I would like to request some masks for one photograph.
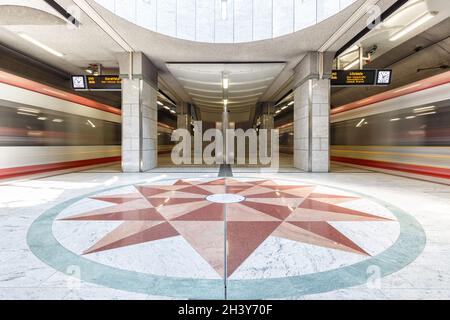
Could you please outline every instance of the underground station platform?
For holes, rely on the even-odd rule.
[[[445,0],[304,0],[196,0],[92,0],[0,1],[0,300],[171,300],[174,314],[188,318],[214,318],[214,310],[197,304],[221,301],[255,301],[255,313],[264,319],[277,310],[277,301],[334,300],[450,300],[450,8]],[[249,308],[225,313],[230,317],[250,314]]]

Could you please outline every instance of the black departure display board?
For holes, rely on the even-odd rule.
[[[381,86],[390,85],[392,78],[392,70],[333,70],[331,78],[331,85],[334,86]]]
[[[121,78],[117,75],[112,75],[90,76],[91,75],[86,76],[82,75],[83,76],[72,76],[72,86],[74,90],[95,91],[121,91]]]

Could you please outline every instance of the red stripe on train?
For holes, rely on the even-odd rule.
[[[358,165],[371,167],[383,169],[393,170],[416,174],[431,176],[435,177],[442,178],[450,179],[450,169],[435,167],[416,165],[397,163],[381,161],[351,158],[334,156],[331,156],[331,160],[334,161],[348,163]]]
[[[352,102],[332,109],[330,114],[334,115],[338,114],[355,109],[367,106],[380,102],[403,96],[428,89],[449,83],[450,83],[450,71],[449,71],[424,79],[408,84],[399,88],[392,89],[361,100]]]
[[[0,169],[0,179],[12,178],[22,176],[43,173],[54,171],[70,169],[100,164],[103,164],[122,160],[120,156],[115,157],[109,157],[92,159],[72,161],[39,165],[26,166],[20,167]]]
[[[88,107],[111,113],[121,115],[121,110],[117,108],[101,103],[95,101],[69,92],[60,90],[37,82],[2,71],[0,71],[0,83],[4,83],[13,86],[42,94],[63,100],[79,104]]]

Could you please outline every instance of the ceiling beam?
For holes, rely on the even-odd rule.
[[[130,44],[110,25],[86,0],[73,0],[74,3],[90,18],[109,36],[125,51],[133,54],[134,50]]]

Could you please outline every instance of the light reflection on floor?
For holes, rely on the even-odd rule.
[[[378,299],[395,298],[431,298],[450,297],[449,258],[450,237],[443,231],[450,226],[448,187],[425,182],[367,172],[345,172],[326,174],[282,173],[261,177],[256,173],[236,172],[234,179],[222,183],[213,172],[195,172],[181,174],[173,173],[121,174],[108,170],[100,171],[93,170],[37,180],[3,185],[0,212],[1,248],[0,261],[5,271],[0,277],[0,298],[58,299],[99,298],[144,299],[161,297],[154,294],[121,290],[91,282],[82,281],[74,288],[69,276],[57,271],[38,259],[29,251],[26,241],[26,233],[31,223],[47,209],[59,203],[90,192],[95,194],[75,203],[61,213],[53,224],[53,233],[60,244],[84,259],[131,272],[150,273],[162,276],[213,280],[227,277],[232,281],[299,276],[334,270],[366,260],[384,251],[396,241],[399,231],[399,225],[389,209],[359,194],[363,194],[394,204],[413,216],[424,226],[427,237],[427,245],[421,255],[411,264],[393,274],[382,278],[381,287],[369,288],[365,285],[334,290],[316,295],[294,295],[284,298],[333,298],[356,299],[363,297]],[[205,200],[210,194],[240,194],[246,199],[229,205]],[[228,247],[224,247],[224,211],[228,218]],[[150,208],[162,217],[149,216]],[[135,216],[132,220],[127,219],[127,212]],[[229,261],[224,260],[226,248]],[[164,192],[152,194],[158,188]],[[73,219],[78,215],[84,215],[82,219]]]

